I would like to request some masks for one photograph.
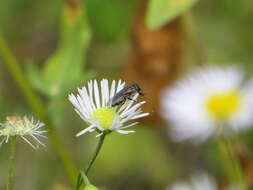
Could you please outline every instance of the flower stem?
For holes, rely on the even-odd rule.
[[[233,143],[230,139],[222,138],[219,144],[220,144],[220,149],[221,155],[226,172],[228,179],[229,177],[230,184],[234,184],[239,186],[237,187],[241,190],[245,190],[247,189],[243,176],[243,174],[241,166],[240,161],[237,156],[234,147]]]
[[[8,177],[7,179],[6,190],[11,190],[13,186],[13,173],[14,165],[14,161],[16,146],[16,137],[14,137],[16,136],[12,137],[10,144],[10,148],[9,161]]]
[[[85,170],[85,175],[87,176],[93,164],[97,157],[99,152],[100,152],[102,145],[103,145],[106,134],[107,133],[103,133],[100,137],[100,138],[94,153]],[[83,180],[81,176],[81,173],[79,173],[76,185],[76,190],[80,190],[79,189],[83,183]]]
[[[97,146],[93,156],[88,165],[85,171],[85,174],[88,175],[88,173],[95,160],[96,159],[99,152],[100,151],[104,141],[106,134],[102,134],[100,138]]]
[[[9,71],[11,75],[23,94],[26,100],[30,106],[37,115],[43,122],[47,124],[46,126],[48,130],[48,134],[53,146],[61,161],[64,167],[64,168],[70,179],[73,184],[75,183],[76,173],[76,169],[74,164],[70,156],[56,130],[44,104],[41,100],[39,96],[33,91],[23,72],[14,56],[13,56],[6,43],[2,36],[0,34],[0,59],[3,61],[0,63],[3,63]]]

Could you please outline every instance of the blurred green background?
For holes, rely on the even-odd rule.
[[[85,135],[75,139],[75,134],[86,126],[75,113],[67,99],[67,94],[84,85],[87,80],[95,78],[119,79],[127,66],[127,58],[130,52],[135,50],[135,44],[132,35],[135,25],[133,24],[143,5],[148,6],[146,17],[147,30],[159,30],[175,20],[180,23],[178,29],[183,40],[180,71],[174,71],[184,73],[185,68],[189,69],[198,65],[200,59],[202,64],[234,64],[244,68],[249,75],[253,73],[253,42],[252,38],[253,28],[253,1],[249,0],[232,1],[226,0],[204,0],[195,1],[180,0],[187,5],[181,7],[165,6],[166,1],[160,0],[145,1],[131,0],[84,0],[80,1],[46,0],[41,1],[31,0],[1,0],[0,5],[0,33],[21,67],[24,75],[34,91],[42,101],[44,107],[77,168],[83,168],[93,152],[97,141],[93,134]],[[89,179],[95,185],[103,189],[163,190],[173,180],[186,177],[196,170],[204,168],[219,179],[223,176],[219,160],[216,156],[216,145],[211,141],[202,146],[197,146],[186,143],[173,143],[165,132],[167,127],[161,120],[154,122],[147,120],[136,128],[137,132],[130,135],[111,134],[105,141],[103,149],[90,173]],[[27,190],[43,190],[47,189],[62,190],[71,189],[71,183],[49,139],[44,141],[48,147],[34,150],[19,139],[16,156],[14,189]],[[1,52],[0,57],[0,121],[4,121],[7,115],[38,115],[35,110],[30,107],[9,71],[4,65],[5,60]],[[0,158],[0,189],[4,189],[7,172],[8,145],[3,145],[1,149]],[[242,135],[244,142],[249,145],[249,155],[253,150],[252,131]],[[160,110],[157,104],[152,110]]]

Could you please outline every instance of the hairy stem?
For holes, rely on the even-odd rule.
[[[6,187],[6,190],[12,190],[13,184],[13,173],[14,165],[14,161],[16,146],[16,136],[15,136],[11,138],[10,146],[9,161],[8,160],[9,164],[8,162],[9,167],[8,171],[8,175]]]

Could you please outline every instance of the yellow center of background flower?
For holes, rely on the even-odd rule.
[[[113,109],[107,108],[101,108],[96,110],[95,110],[92,115],[92,119],[95,120],[99,121],[100,126],[106,130],[110,129],[115,118],[116,117],[118,117],[118,115]]]
[[[210,97],[207,101],[206,106],[208,113],[216,120],[223,120],[227,119],[232,116],[233,116],[234,113],[237,112],[241,105],[241,97],[239,93],[235,91],[233,92],[231,92],[214,95]]]

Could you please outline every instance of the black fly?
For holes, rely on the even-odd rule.
[[[132,99],[136,94],[143,95],[144,95],[141,91],[141,87],[140,89],[139,85],[135,84],[130,84],[132,85],[129,85],[125,87],[113,96],[112,101],[111,99],[111,103],[112,107],[116,107],[115,106],[124,104],[127,101],[125,100],[129,100],[136,101]]]

